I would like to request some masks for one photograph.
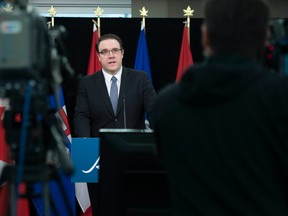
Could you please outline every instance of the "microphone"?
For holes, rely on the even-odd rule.
[[[123,103],[123,115],[124,125],[124,129],[126,129],[127,128],[126,123],[126,101],[125,96],[124,94]]]
[[[146,118],[145,121],[145,128],[146,130],[150,130],[150,124],[148,120]]]

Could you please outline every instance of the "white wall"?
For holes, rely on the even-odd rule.
[[[94,11],[98,6],[105,11],[101,17],[131,17],[131,0],[73,0],[29,0],[29,4],[36,8],[40,14],[46,16],[50,16],[48,12],[49,9],[52,5],[56,9],[58,17],[91,17],[95,16]]]
[[[183,9],[186,9],[188,5],[194,10],[194,14],[193,18],[203,18],[203,0],[132,0],[132,17],[140,17],[139,11],[144,5],[148,11],[148,17],[159,17],[163,18],[167,17],[172,18],[185,18],[184,16]],[[271,18],[288,18],[288,0],[268,0],[271,8]],[[257,13],[257,9],[255,9],[255,13]]]
[[[32,6],[36,7],[41,14],[48,16],[48,10],[52,5],[56,8],[57,12],[57,16],[85,17],[89,17],[94,16],[94,11],[99,5],[104,11],[102,17],[140,17],[140,13],[139,11],[144,5],[148,11],[148,17],[159,17],[163,18],[168,17],[183,18],[183,11],[188,5],[195,10],[193,18],[203,17],[202,5],[203,1],[201,0],[29,0],[29,2]],[[288,0],[268,0],[271,6],[272,18],[288,18]]]

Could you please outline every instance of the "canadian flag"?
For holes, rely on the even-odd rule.
[[[89,62],[88,64],[87,75],[90,75],[102,69],[102,66],[97,55],[96,48],[96,43],[98,42],[99,36],[98,30],[96,25],[94,22],[93,26],[93,30],[91,46],[90,53]]]
[[[79,182],[75,183],[75,195],[80,207],[82,211],[80,216],[92,216],[92,211],[90,199],[88,190],[87,183],[82,182]],[[57,111],[56,116],[60,119],[62,123],[62,127],[68,140],[67,144],[68,144],[67,148],[68,146],[67,152],[70,154],[71,145],[72,141],[70,128],[69,125],[66,107],[64,100],[64,97],[62,89],[59,94],[60,96],[60,106]]]
[[[10,152],[9,146],[5,142],[5,132],[3,126],[3,121],[5,110],[8,106],[9,104],[9,100],[7,99],[1,99],[0,97],[0,176],[2,176],[2,172],[4,168],[7,164],[11,163]],[[9,201],[10,201],[9,197],[10,197],[9,185],[6,181],[0,185],[0,215],[2,216],[8,215],[8,213],[10,205]],[[17,216],[29,216],[29,204],[27,199],[18,199],[17,202]],[[25,185],[21,184],[19,189],[21,192],[25,191]]]
[[[188,36],[188,32],[189,30],[187,26],[184,26],[182,38],[181,48],[180,53],[178,65],[176,77],[176,82],[180,81],[186,70],[192,63],[193,65],[193,59]]]

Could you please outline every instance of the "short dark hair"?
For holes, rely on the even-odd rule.
[[[268,4],[263,0],[207,0],[204,6],[204,10],[205,22],[210,43],[211,46],[214,52],[219,53],[238,53],[246,55],[253,58],[257,57],[264,49],[264,45],[267,34],[267,31],[269,27],[270,12]]]
[[[120,45],[120,49],[123,49],[123,43],[122,39],[117,35],[113,34],[108,33],[110,34],[106,34],[102,36],[99,38],[97,43],[96,44],[96,50],[98,54],[99,52],[99,45],[102,41],[110,39],[114,39],[117,40]]]

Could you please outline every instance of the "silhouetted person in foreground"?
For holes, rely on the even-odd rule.
[[[203,64],[194,64],[187,70],[179,83],[169,85],[159,92],[153,111],[153,123],[158,150],[167,169],[171,190],[174,215],[181,216],[187,215],[192,216],[254,216],[258,215],[281,216],[288,215],[288,79],[284,76],[273,74],[261,66],[259,58],[265,47],[268,36],[269,8],[263,0],[207,0],[204,12],[205,17],[202,32],[202,42],[208,59]]]

